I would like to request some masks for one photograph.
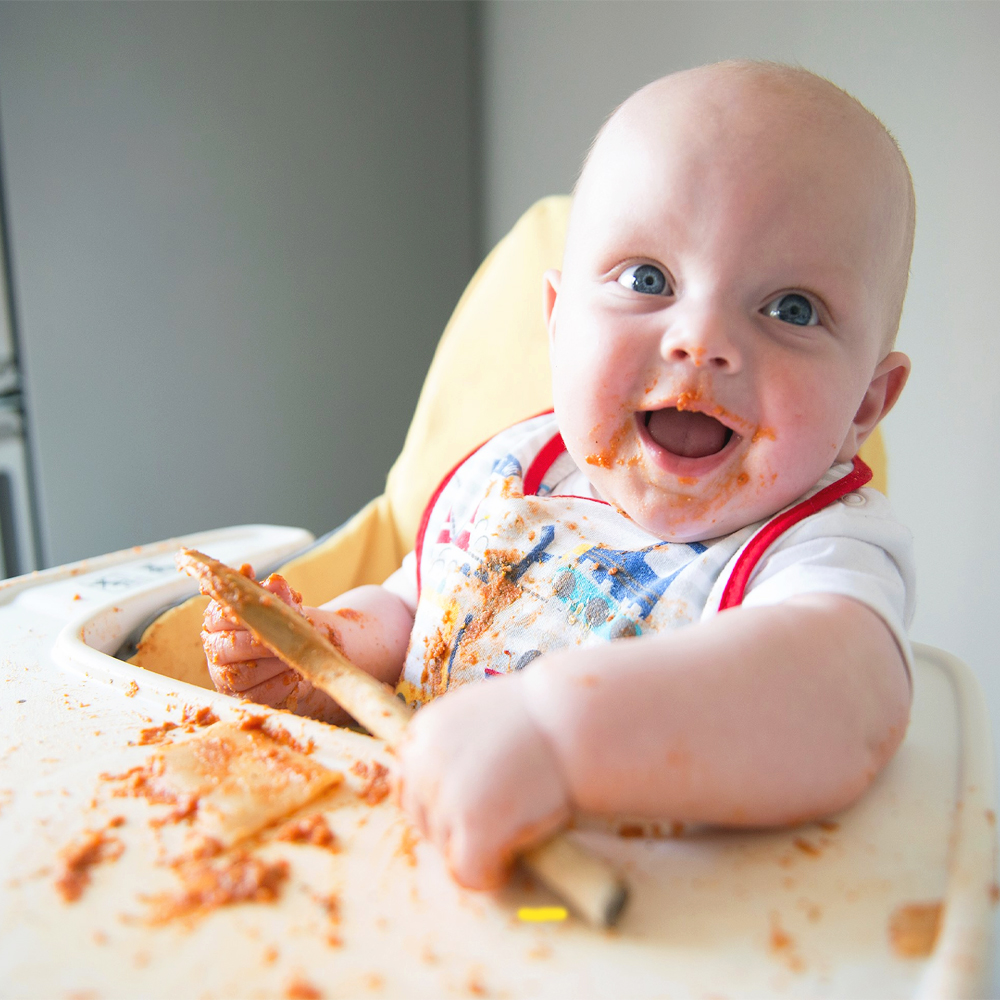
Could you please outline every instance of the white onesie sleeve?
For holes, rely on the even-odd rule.
[[[812,593],[829,593],[852,597],[874,610],[891,630],[910,670],[912,666],[912,653],[906,632],[914,612],[915,575],[911,532],[894,518],[887,499],[875,489],[865,488],[849,494],[794,526],[769,547],[750,577],[742,604],[749,607],[777,604],[796,596]],[[719,596],[707,606],[717,608]]]

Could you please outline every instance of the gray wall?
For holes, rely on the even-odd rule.
[[[197,529],[251,521],[294,524],[319,532],[333,528],[381,490],[386,472],[399,449],[434,345],[476,262],[471,10],[463,4],[180,4],[24,4],[0,2],[0,110],[13,274],[47,562],[56,563]]]
[[[975,670],[986,693],[995,734],[1000,734],[1000,681],[993,630],[1000,601],[1000,518],[996,515],[1000,487],[1000,314],[993,301],[1000,264],[1000,45],[1000,4],[952,2],[808,3],[514,3],[488,3],[483,18],[484,223],[487,243],[503,232],[534,197],[571,188],[584,152],[603,119],[634,89],[669,71],[729,57],[769,58],[800,64],[827,76],[860,98],[888,125],[902,145],[914,177],[918,206],[915,256],[898,345],[912,357],[914,372],[899,404],[883,426],[890,462],[890,498],[915,535],[918,570],[918,608],[912,636],[956,653]],[[993,996],[1000,996],[1000,975],[994,974]]]

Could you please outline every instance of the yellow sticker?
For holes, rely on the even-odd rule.
[[[518,918],[523,921],[530,922],[556,922],[565,920],[568,915],[567,909],[559,906],[550,906],[548,907],[522,907],[518,909]]]

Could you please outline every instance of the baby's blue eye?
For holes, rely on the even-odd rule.
[[[817,312],[812,304],[805,296],[795,293],[786,293],[769,302],[764,308],[764,314],[790,324],[803,326],[818,325],[819,319]]]
[[[668,292],[669,287],[666,277],[658,267],[650,264],[640,264],[625,269],[617,280],[619,284],[634,291],[645,294],[658,295]]]

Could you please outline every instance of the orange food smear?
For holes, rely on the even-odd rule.
[[[699,387],[691,391],[685,391],[680,393],[675,404],[675,408],[679,411],[683,411],[691,407],[692,404],[701,400],[702,396],[702,392]]]
[[[616,463],[620,465],[625,464],[628,459],[619,458],[619,454],[623,440],[632,430],[632,420],[628,419],[623,424],[612,436],[607,445],[599,453],[587,455],[585,459],[588,464],[597,466],[602,468],[609,469]]]
[[[896,908],[890,916],[888,930],[890,943],[894,952],[901,957],[912,958],[927,957],[933,950],[940,929],[943,907],[942,901],[904,904]]]
[[[149,921],[153,924],[162,924],[178,918],[202,916],[219,907],[243,903],[272,903],[278,898],[289,871],[287,861],[267,862],[244,851],[239,851],[220,862],[212,860],[194,860],[178,865],[177,871],[182,883],[182,891],[177,894],[164,893],[150,899],[152,911]]]
[[[297,977],[290,982],[286,988],[284,995],[287,1000],[320,1000],[323,996],[322,992],[307,980]]]
[[[370,805],[376,805],[382,802],[390,793],[391,789],[388,779],[388,768],[376,761],[369,765],[362,761],[356,761],[351,768],[351,772],[364,779],[366,783],[358,792],[358,796]]]
[[[351,608],[343,608],[335,610],[334,614],[349,621],[360,621],[365,620],[368,616],[363,613]]]
[[[188,727],[188,731],[192,731],[192,727],[203,727],[212,725],[219,721],[218,716],[217,717],[208,705],[196,710],[189,706],[185,706],[183,710],[182,720],[182,724]]]
[[[796,952],[796,945],[794,940],[780,925],[776,914],[771,915],[771,928],[769,942],[770,950],[786,964],[792,970],[798,972],[803,970],[804,964],[801,958]]]
[[[275,725],[268,725],[269,717],[262,715],[251,715],[243,718],[239,724],[239,730],[250,731],[258,730],[275,742],[304,755],[310,755],[315,750],[315,743],[311,738],[304,744],[295,739],[285,728]]]
[[[510,569],[523,557],[517,550],[505,550],[487,549],[483,554],[480,570],[486,577],[485,583],[480,582],[479,610],[465,630],[463,641],[471,643],[483,635],[491,626],[496,616],[522,596],[521,588],[509,578]]]
[[[158,726],[148,728],[141,730],[137,745],[147,745],[162,742],[168,732],[178,728],[178,724],[167,721]]]
[[[97,865],[118,859],[124,851],[125,846],[119,838],[107,835],[107,829],[120,826],[125,822],[122,817],[115,817],[103,829],[96,831],[88,831],[81,843],[67,847],[61,854],[62,870],[55,883],[56,888],[66,903],[78,901],[91,880],[90,869]]]
[[[335,834],[330,828],[325,817],[321,814],[317,813],[299,819],[290,821],[280,828],[276,835],[277,840],[295,843],[303,843],[326,849],[334,853],[340,850],[340,845]]]
[[[404,858],[410,867],[416,867],[417,863],[416,855],[414,850],[416,845],[419,841],[419,836],[415,830],[408,824],[404,826],[399,846],[396,853]]]
[[[340,918],[340,899],[336,893],[330,893],[326,895],[313,897],[326,913],[330,925],[326,936],[326,943],[332,947],[340,947],[343,943],[339,932]]]

